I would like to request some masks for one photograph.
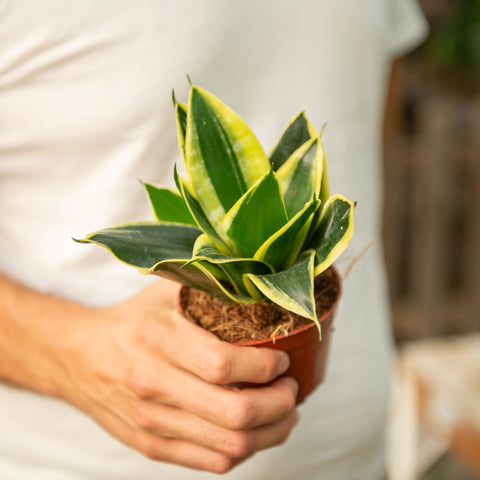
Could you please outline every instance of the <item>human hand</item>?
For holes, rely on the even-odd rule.
[[[288,356],[280,351],[237,346],[221,341],[212,334],[186,320],[178,311],[177,300],[179,287],[167,281],[161,280],[133,298],[118,305],[94,311],[90,317],[73,327],[69,333],[63,360],[69,379],[61,396],[85,412],[119,440],[152,459],[219,473],[227,472],[239,462],[260,450],[283,443],[298,420],[295,401],[298,388],[294,380],[289,378],[275,379],[288,369]],[[269,384],[240,390],[229,385],[243,382]]]

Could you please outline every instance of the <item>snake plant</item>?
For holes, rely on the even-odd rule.
[[[143,274],[156,274],[191,287],[203,290],[228,302],[253,303],[267,299],[290,311],[315,321],[320,329],[314,303],[314,278],[329,267],[347,246],[353,231],[353,203],[340,194],[330,195],[326,159],[321,140],[321,132],[317,132],[302,111],[286,127],[272,152],[267,156],[249,126],[233,111],[213,95],[202,88],[192,85],[187,104],[178,103],[173,96],[180,149],[184,160],[187,178],[182,178],[175,168],[174,175],[177,190],[144,183],[153,211],[155,221],[119,225],[92,233],[80,241],[101,245],[123,262],[135,267]]]

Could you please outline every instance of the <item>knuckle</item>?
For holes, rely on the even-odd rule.
[[[238,431],[247,429],[250,425],[253,418],[253,408],[247,396],[245,397],[237,396],[234,401],[232,398],[232,400],[224,411],[224,421],[227,428],[231,430]]]
[[[162,391],[158,382],[153,376],[148,375],[144,372],[132,371],[128,376],[125,383],[131,392],[133,392],[136,397],[143,400],[149,400],[166,394]]]
[[[228,441],[224,446],[225,452],[229,457],[236,458],[241,458],[245,457],[249,455],[251,450],[250,445],[249,435],[245,432],[231,432]]]
[[[137,395],[139,398],[147,400],[153,398],[155,394],[155,388],[153,382],[144,379],[134,384],[134,391]]]
[[[281,427],[278,431],[278,432],[276,440],[273,445],[281,445],[285,443],[288,439],[293,429],[297,422],[294,417],[290,417],[289,419],[283,421],[281,425]]]
[[[291,431],[291,429],[289,426],[285,426],[280,432],[278,439],[275,445],[281,445],[285,443],[288,439],[290,435]]]
[[[267,355],[262,361],[263,366],[262,373],[262,383],[268,382],[272,380],[278,376],[278,371],[277,362],[272,355]]]
[[[138,427],[142,430],[147,430],[147,431],[155,429],[154,421],[150,409],[149,409],[142,405],[138,405],[134,410],[132,416],[133,416],[133,420]]]
[[[139,440],[139,444],[137,448],[138,451],[148,459],[159,461],[164,459],[161,454],[162,450],[158,444],[157,439],[154,437],[144,436]]]
[[[127,386],[136,396],[140,398],[145,399],[151,398],[153,394],[153,386],[151,381],[145,376],[136,371],[131,371],[127,377],[125,382]]]
[[[231,471],[235,465],[234,460],[226,456],[219,456],[208,466],[207,470],[212,473],[221,474],[225,474]]]
[[[220,351],[214,350],[204,357],[204,368],[206,379],[208,382],[216,384],[226,384],[231,382],[232,372],[233,368],[231,359],[228,355]]]
[[[158,351],[159,346],[158,343],[158,339],[161,338],[161,332],[159,332],[159,327],[161,324],[156,317],[147,310],[147,311],[142,312],[142,322],[133,322],[130,317],[132,316],[127,311],[128,319],[123,334],[127,337],[132,345],[137,348],[144,351],[154,349]]]

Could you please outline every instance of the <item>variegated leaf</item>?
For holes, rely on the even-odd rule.
[[[323,166],[322,167],[321,180],[320,191],[319,198],[324,205],[331,196],[330,192],[330,188],[328,170],[328,166],[326,157],[325,152],[323,152],[322,161]]]
[[[216,246],[219,250],[225,253],[229,253],[232,248],[226,245],[231,243],[227,236],[222,234],[222,232],[217,232],[204,213],[199,203],[191,191],[187,181],[178,175],[176,168],[174,169],[174,177],[178,189],[182,195],[191,214],[200,228]]]
[[[143,274],[155,274],[194,288],[198,288],[227,301],[244,302],[248,300],[228,290],[220,281],[218,272],[212,272],[212,268],[217,269],[214,265],[204,265],[202,261],[192,265],[185,265],[191,258],[195,240],[202,232],[197,228],[180,224],[148,222],[142,222],[111,227],[88,235],[84,240],[75,240],[82,243],[93,243],[104,247],[108,250],[119,260],[138,269]]]
[[[308,244],[310,238],[312,238],[315,232],[319,225],[324,206],[330,197],[330,189],[328,171],[326,159],[326,155],[323,156],[324,162],[323,160],[322,176],[320,194],[320,199],[322,204],[322,208],[318,209],[315,214],[311,223],[310,230],[308,234],[306,243]]]
[[[206,265],[202,262],[198,262],[185,265],[183,261],[175,261],[165,261],[158,264],[149,272],[162,277],[181,284],[204,291],[226,302],[243,303],[247,303],[253,301],[249,298],[243,297],[228,289],[219,279],[221,275],[211,271],[211,265]]]
[[[274,173],[271,169],[237,202],[227,214],[222,225],[222,229],[232,240],[239,251],[234,254],[252,258],[260,246],[287,223],[287,217],[280,187]]]
[[[291,218],[304,208],[305,204],[309,202],[313,196],[319,197],[323,165],[323,149],[319,136],[308,141],[293,153],[277,172],[277,176],[283,192],[284,192],[284,199],[288,217]]]
[[[180,260],[184,262],[191,258],[194,244],[196,239],[202,232],[198,228],[188,225],[182,224],[155,222],[138,222],[111,227],[90,234],[84,239],[76,241],[83,243],[93,243],[104,247],[122,262],[137,268],[143,273],[150,273],[159,262],[170,260]]]
[[[312,237],[309,241],[308,247],[316,250],[315,269],[315,276],[319,275],[333,263],[346,248],[352,236],[354,227],[353,220],[353,216],[354,204],[341,195],[337,193],[328,200],[323,209],[319,224]]]
[[[287,126],[281,136],[278,142],[275,146],[270,154],[269,159],[275,171],[279,169],[292,154],[296,150],[310,139],[317,136],[315,129],[303,111],[302,111],[293,118]]]
[[[311,221],[311,217],[320,205],[320,201],[313,199],[296,215],[283,227],[272,235],[257,251],[254,256],[255,259],[265,261],[274,267],[276,271],[290,267],[293,262],[297,257],[301,250]]]
[[[250,295],[243,282],[243,274],[248,273],[265,274],[274,272],[273,268],[265,262],[254,260],[250,258],[233,257],[220,253],[206,235],[201,235],[196,240],[193,251],[193,259],[188,263],[193,263],[199,261],[207,262],[218,266],[223,270],[239,295]],[[257,296],[256,300],[262,299]]]
[[[248,279],[268,298],[273,302],[288,310],[315,321],[320,331],[320,323],[317,316],[315,307],[313,275],[315,254],[315,250],[307,250],[301,255],[296,263],[289,269],[273,274],[261,275],[247,274]]]
[[[175,96],[172,91],[173,103],[174,101],[176,119],[177,127],[177,132],[180,150],[185,161],[185,140],[186,136],[187,114],[187,105],[183,104],[176,101]]]
[[[234,112],[212,94],[197,86],[193,86],[190,92],[187,119],[185,152],[187,173],[193,184],[197,200],[214,228],[218,228],[226,214],[240,197],[264,174],[269,170],[269,162],[257,139],[244,121]]]

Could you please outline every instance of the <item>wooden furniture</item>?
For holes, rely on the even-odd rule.
[[[422,340],[405,345],[400,351],[398,356],[389,427],[388,469],[390,480],[417,480],[447,449],[480,477],[480,334],[476,333],[457,337]]]

